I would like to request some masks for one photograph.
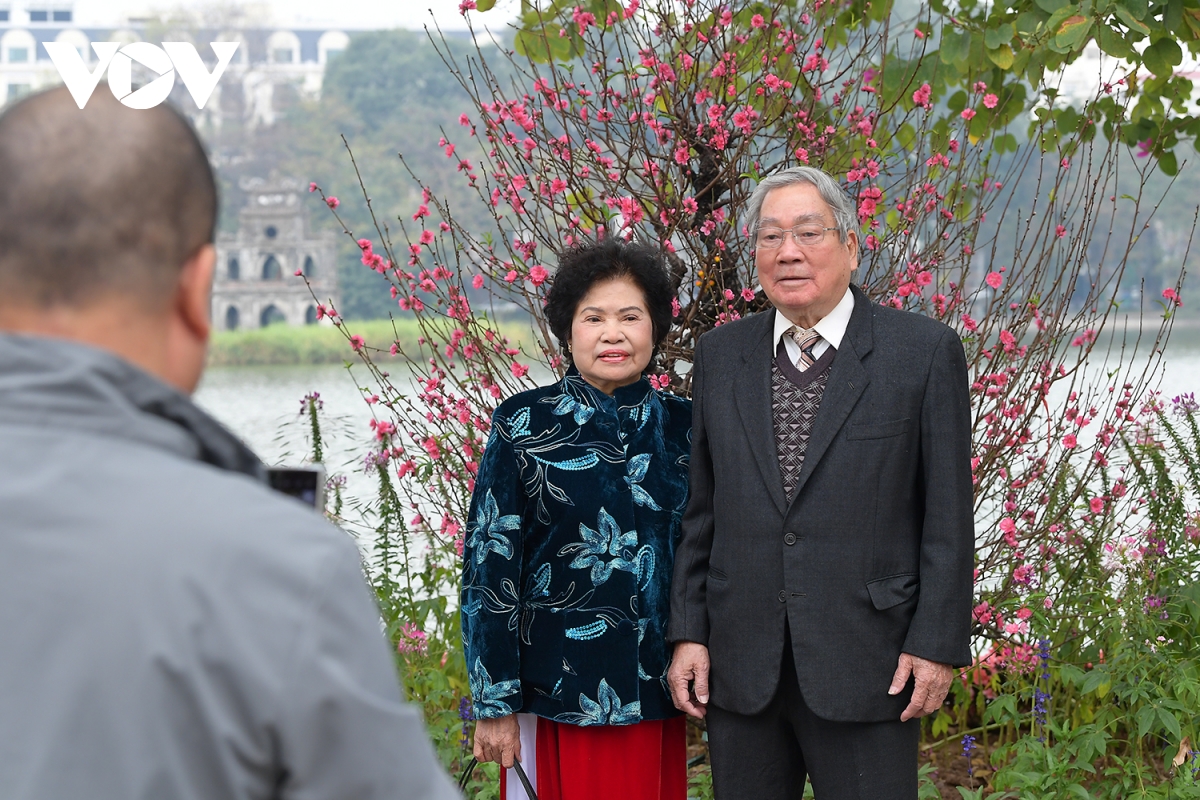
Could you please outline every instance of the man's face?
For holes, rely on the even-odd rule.
[[[769,191],[762,205],[758,228],[772,227],[785,229],[782,245],[776,249],[756,248],[755,263],[763,289],[773,305],[795,324],[810,328],[831,311],[843,297],[850,283],[851,273],[857,267],[858,245],[857,234],[851,229],[844,243],[840,241],[837,230],[828,230],[818,244],[801,246],[789,232],[795,225],[836,226],[833,213],[814,185],[794,184]]]

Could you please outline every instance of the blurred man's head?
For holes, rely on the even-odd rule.
[[[215,252],[212,246],[217,204],[215,181],[202,145],[186,119],[165,105],[148,110],[128,110],[101,87],[81,111],[64,87],[26,98],[0,114],[0,309],[0,330],[73,338],[109,349],[186,391],[192,391],[202,369],[209,331],[209,296]]]

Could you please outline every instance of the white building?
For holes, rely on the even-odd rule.
[[[273,125],[281,109],[294,97],[319,97],[328,58],[349,46],[349,35],[343,30],[242,28],[233,30],[203,30],[193,33],[194,44],[211,69],[215,59],[208,42],[235,41],[241,45],[202,112],[198,110],[178,80],[172,97],[179,108],[192,115],[196,124],[220,127],[223,122],[235,122],[252,127]],[[32,91],[59,84],[61,80],[42,43],[67,42],[76,47],[91,70],[96,68],[96,55],[90,46],[94,42],[134,42],[144,40],[155,19],[130,17],[110,27],[77,27],[73,3],[50,0],[0,0],[0,107]]]

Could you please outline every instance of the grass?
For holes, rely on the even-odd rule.
[[[337,364],[355,360],[355,355],[342,331],[335,327],[323,325],[295,326],[278,324],[259,329],[217,332],[212,336],[208,357],[208,366],[248,366],[271,365]],[[381,349],[385,358],[392,343],[397,341],[407,353],[417,352],[421,333],[416,321],[411,319],[389,320],[358,320],[345,322],[345,327],[350,333],[363,337],[367,347]],[[531,341],[530,332],[524,326],[511,322],[500,325],[501,332],[515,342]]]

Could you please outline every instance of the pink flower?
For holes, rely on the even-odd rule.
[[[421,219],[420,218],[429,216],[429,210],[427,204],[421,204],[416,212],[411,216],[414,221]]]
[[[994,94],[990,93],[985,95],[983,102],[984,106],[989,109],[994,109],[998,103],[998,97]]]
[[[1104,511],[1105,502],[1102,497],[1094,497],[1090,499],[1089,504],[1090,511],[1095,514],[1098,514]]]
[[[511,270],[506,273],[504,280],[509,283],[513,283],[518,278],[518,274],[515,270]]]
[[[459,10],[460,14],[465,16],[468,10],[476,10],[477,7],[476,0],[462,0],[459,5]]]
[[[914,91],[912,98],[913,102],[918,106],[927,109],[931,109],[931,88],[928,83],[924,83],[918,90]]]
[[[684,165],[688,163],[690,157],[689,150],[686,146],[679,146],[674,152],[674,159],[677,164]]]
[[[481,275],[475,275],[472,281],[473,288],[478,289],[482,289],[484,285],[484,277]]]
[[[337,209],[340,204],[340,202],[337,197],[333,196],[329,196],[325,201],[329,208],[333,209]]]
[[[1064,157],[1060,163],[1061,168],[1066,169],[1070,168],[1070,163],[1069,159]]]
[[[1182,306],[1183,305],[1181,297],[1174,288],[1169,287],[1162,290],[1162,297],[1169,302],[1171,302],[1178,306]]]
[[[370,252],[372,249],[372,242],[368,239],[365,238],[357,240],[357,245],[365,252]]]
[[[549,273],[542,265],[536,265],[531,268],[529,273],[530,281],[536,286],[542,285],[548,277]]]
[[[431,244],[434,240],[434,233],[430,230],[423,230],[420,236],[420,240],[421,244],[426,245]]]
[[[1062,439],[1063,446],[1068,449],[1074,449],[1077,445],[1077,437],[1073,434],[1067,434]]]
[[[751,24],[753,28],[760,28],[764,27],[765,23],[764,17],[760,14],[754,14],[751,20]]]
[[[926,34],[918,28],[914,29],[913,33],[916,38],[924,40]]]
[[[744,288],[741,292],[742,299],[746,302],[751,302],[754,300],[755,296],[753,289],[749,288]]]
[[[1033,613],[1028,607],[1023,607],[1017,611],[1017,617],[1022,620],[1027,620],[1032,617]]]
[[[529,367],[514,361],[511,366],[511,371],[514,377],[519,378],[525,377],[528,373]]]
[[[364,339],[359,335],[352,335],[350,338],[351,347],[357,352],[362,350],[365,345]]]
[[[972,109],[964,109],[960,115],[963,120],[970,121],[977,113]]]
[[[1003,282],[1003,276],[998,272],[993,271],[986,276],[985,281],[989,287],[997,291],[1001,286]]]
[[[1066,235],[1066,230],[1065,226],[1061,225],[1057,225],[1055,231],[1056,238],[1062,238]]]
[[[309,191],[310,193],[315,192],[319,189],[318,185],[314,182],[310,182],[309,187]]]
[[[432,436],[428,436],[422,443],[422,446],[430,458],[437,459],[441,456],[440,448],[436,439]]]

